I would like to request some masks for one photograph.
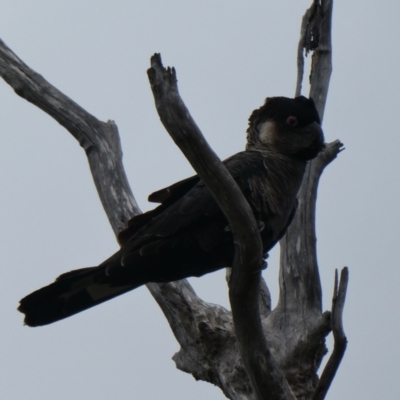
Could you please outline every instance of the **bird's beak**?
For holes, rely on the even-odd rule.
[[[304,142],[301,143],[303,147],[296,152],[299,155],[306,160],[309,160],[314,158],[325,148],[324,135],[323,131],[321,127],[317,122],[313,122],[302,129],[299,133],[304,138]]]
[[[317,138],[318,137],[322,138],[322,141],[324,141],[324,134],[322,128],[320,124],[316,122],[314,122],[308,126],[309,130],[314,132],[314,134]]]
[[[320,147],[320,151],[324,149],[326,147],[324,139],[324,133],[320,124],[316,122],[314,122],[308,126],[307,129],[312,135],[315,139],[315,143]]]

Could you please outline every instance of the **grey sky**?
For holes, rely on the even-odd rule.
[[[151,54],[161,51],[164,64],[177,67],[180,92],[194,118],[221,159],[243,149],[248,115],[269,95],[293,96],[295,81],[295,58],[301,17],[311,0],[225,1],[98,1],[2,0],[0,18],[0,37],[31,67],[99,119],[117,121],[124,151],[124,164],[136,198],[144,211],[152,207],[145,201],[149,193],[194,173],[159,123],[146,74]],[[68,270],[98,264],[118,248],[96,193],[83,151],[68,132],[37,108],[18,97],[2,80],[0,84],[0,113],[2,145],[0,149],[0,256],[0,305],[2,314],[0,356],[0,390],[4,399],[16,400],[39,399],[144,399],[224,399],[220,390],[176,370],[171,357],[179,348],[161,312],[144,287],[54,325],[33,329],[24,327],[16,307],[19,299]],[[323,174],[319,192],[317,223],[319,263],[324,293],[324,308],[329,309],[335,268],[350,266],[350,283],[345,314],[345,328],[350,345],[327,399],[398,399],[397,373],[400,350],[398,241],[400,221],[398,96],[400,83],[398,75],[400,32],[399,25],[400,3],[393,0],[336,1],[333,24],[334,68],[324,123],[326,140],[341,139],[347,148]],[[228,306],[225,276],[222,272],[190,281],[205,300]],[[276,301],[278,261],[276,249],[271,256],[265,277]]]

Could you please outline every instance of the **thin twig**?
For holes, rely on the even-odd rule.
[[[334,338],[334,349],[325,367],[318,384],[313,397],[313,400],[324,400],[327,393],[339,367],[345,352],[347,345],[347,340],[343,326],[343,314],[347,289],[349,277],[348,267],[344,267],[341,272],[340,281],[338,286],[338,274],[336,269],[335,274],[335,284],[332,302],[332,330]]]

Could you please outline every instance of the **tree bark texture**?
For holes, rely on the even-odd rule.
[[[236,239],[235,260],[229,280],[230,297],[232,313],[220,306],[207,303],[200,299],[186,280],[163,284],[147,284],[148,288],[164,313],[181,347],[173,358],[178,368],[200,379],[217,385],[228,398],[236,400],[253,399],[324,399],[344,354],[347,341],[343,330],[342,317],[348,279],[348,269],[342,270],[341,279],[335,286],[332,311],[322,312],[321,290],[316,253],[315,212],[318,182],[323,170],[340,152],[342,145],[339,141],[330,142],[317,159],[309,163],[299,195],[299,207],[294,220],[286,236],[281,240],[280,293],[277,307],[272,311],[268,288],[260,274],[261,246],[257,226],[247,203],[216,155],[212,152],[179,96],[175,70],[163,68],[159,55],[154,55],[148,72],[157,110],[165,127],[210,189],[230,223]],[[115,234],[123,229],[127,220],[140,212],[129,186],[123,167],[122,154],[117,127],[113,121],[102,122],[87,112],[22,62],[4,43],[0,41],[0,74],[17,94],[40,108],[55,119],[71,133],[85,150],[98,193]],[[304,52],[313,51],[310,95],[314,100],[322,118],[328,90],[331,67],[330,31],[332,8],[332,0],[315,1],[303,18],[298,56],[298,80],[296,93],[300,94],[304,68]],[[326,352],[324,339],[333,329],[335,349],[319,381],[317,371]]]
[[[242,359],[256,395],[257,399],[294,399],[292,392],[281,370],[277,365],[268,345],[262,328],[259,309],[259,300],[258,296],[260,284],[262,264],[262,247],[258,228],[252,212],[246,200],[234,181],[221,162],[208,145],[183,103],[178,92],[175,69],[164,68],[159,54],[155,54],[151,60],[151,67],[148,71],[149,78],[155,99],[156,107],[162,122],[166,129],[185,155],[207,186],[227,218],[235,239],[235,256],[229,283],[229,294],[235,331]]]

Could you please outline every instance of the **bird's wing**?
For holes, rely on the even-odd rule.
[[[189,238],[194,241],[205,250],[209,250],[217,245],[222,240],[221,231],[227,226],[227,222],[216,202],[202,180],[198,176],[194,176],[150,195],[150,199],[154,201],[161,201],[161,205],[153,210],[133,218],[130,222],[128,228],[120,233],[119,239],[122,246],[121,250],[104,263],[113,263],[123,256],[128,264],[128,259],[136,257],[135,253],[139,251],[141,256],[149,255],[167,248],[181,246],[182,240],[186,242]],[[251,190],[248,179],[264,170],[263,155],[258,152],[247,151],[239,153],[225,160],[224,164],[246,197],[251,197]]]
[[[198,175],[194,175],[194,176],[187,178],[176,183],[172,185],[154,192],[148,196],[148,201],[155,203],[163,203],[165,206],[168,203],[172,203],[176,201],[176,200],[184,195],[198,183],[200,179]]]
[[[169,206],[181,198],[201,180],[197,175],[185,179],[165,188],[159,190],[149,195],[148,200],[154,203],[161,203],[161,205],[145,213],[135,216],[128,221],[125,229],[118,234],[118,241],[122,247],[140,228],[141,228],[148,224],[151,220],[164,211]]]
[[[121,246],[133,241],[144,233],[146,237],[151,236],[165,237],[182,229],[191,224],[197,219],[203,216],[209,216],[217,213],[219,208],[212,196],[198,175],[196,175],[178,182],[170,186],[150,194],[148,198],[150,202],[162,203],[153,210],[138,215],[129,220],[125,229],[119,233],[118,240]],[[248,151],[235,154],[222,162],[236,181],[242,191],[248,190],[248,176],[252,175],[257,169],[264,168],[262,155],[258,152],[250,152]]]

